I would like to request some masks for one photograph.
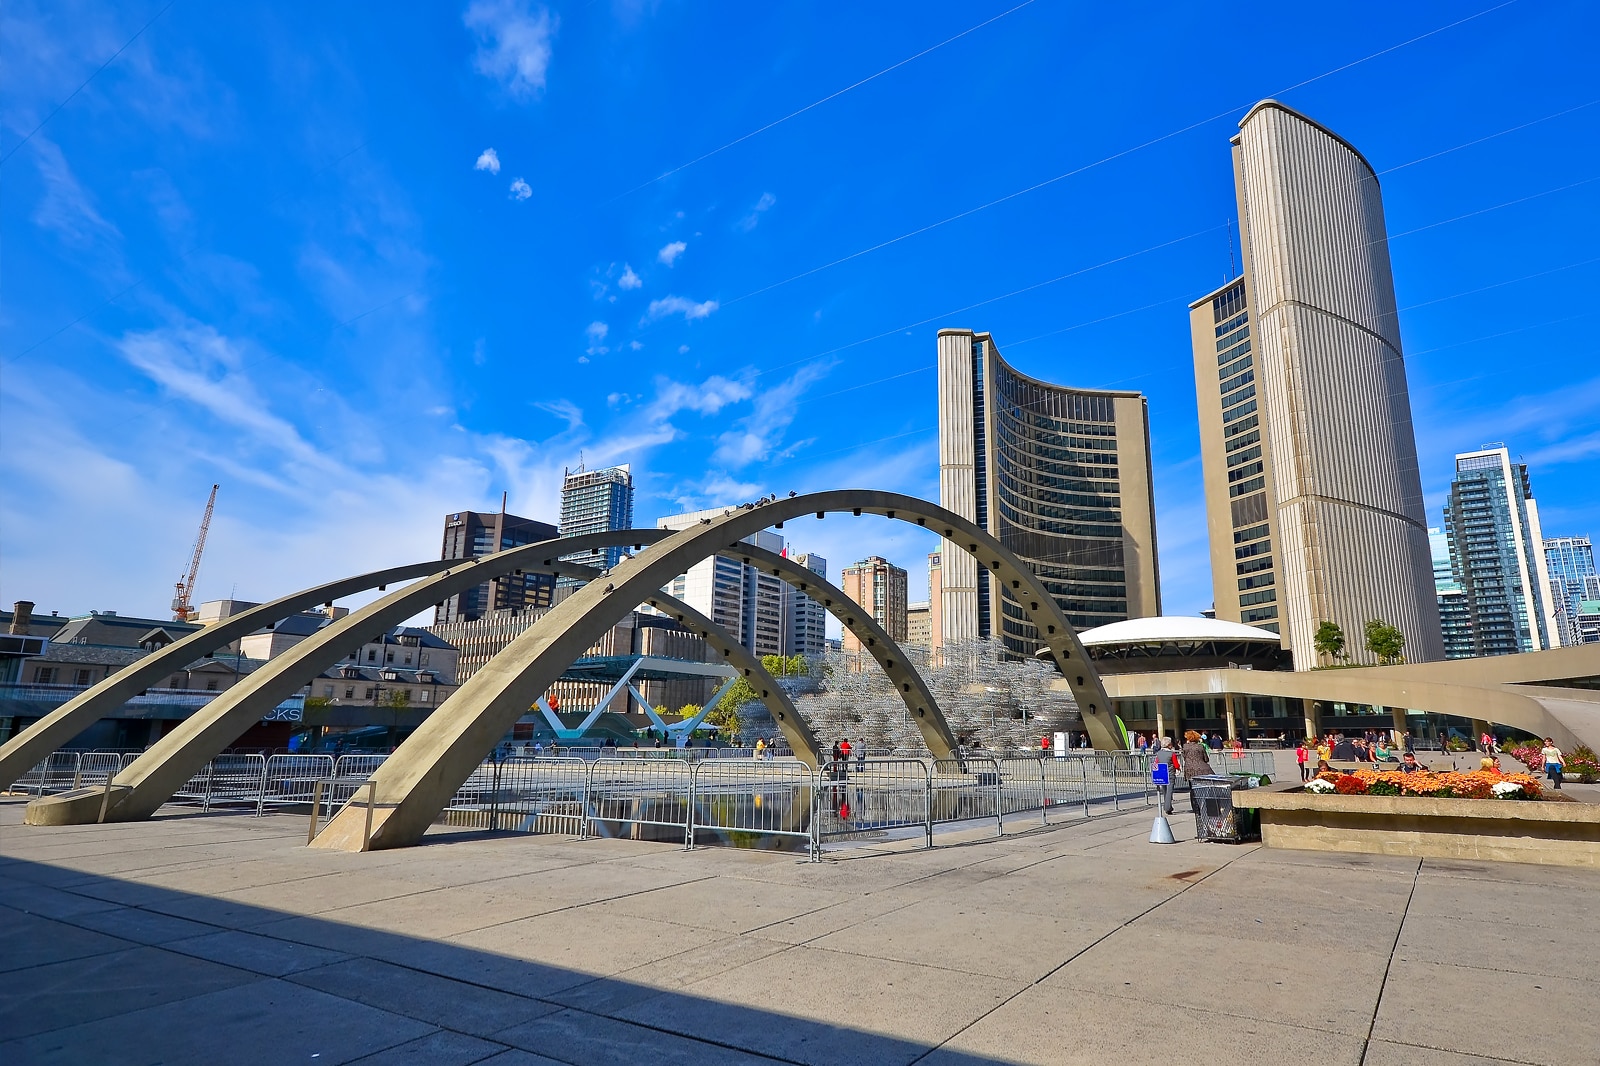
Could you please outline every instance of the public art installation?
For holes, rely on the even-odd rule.
[[[649,603],[700,634],[751,681],[799,758],[815,766],[821,755],[817,741],[788,698],[753,655],[704,617],[660,590],[676,576],[710,555],[724,554],[764,568],[816,598],[852,631],[890,677],[933,755],[947,758],[956,743],[927,686],[886,633],[838,589],[790,561],[742,542],[747,535],[805,514],[873,514],[932,530],[997,575],[1032,623],[1075,698],[1092,744],[1107,751],[1119,748],[1119,732],[1102,684],[1062,613],[1025,565],[979,527],[936,505],[904,495],[870,490],[840,490],[745,505],[683,531],[630,530],[543,542],[468,561],[413,564],[315,587],[236,616],[157,653],[90,690],[0,748],[0,775],[12,779],[168,669],[311,605],[408,578],[423,578],[339,620],[270,662],[187,720],[117,775],[106,788],[43,798],[28,806],[31,825],[128,820],[147,817],[264,712],[347,655],[349,648],[455,593],[500,576],[531,569],[584,578],[588,583],[530,627],[439,707],[374,776],[370,799],[374,807],[370,847],[385,848],[413,844],[484,756],[573,661],[638,604]],[[358,819],[349,808],[334,817],[315,843],[321,847],[360,848],[364,841],[365,803]],[[633,545],[638,552],[603,575],[554,556],[616,544]]]

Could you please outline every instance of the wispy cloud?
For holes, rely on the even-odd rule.
[[[477,158],[474,169],[480,171],[486,171],[492,174],[499,174],[501,167],[500,160],[495,149],[491,147],[485,149]]]
[[[598,355],[609,354],[610,348],[602,344],[609,332],[608,323],[600,321],[594,321],[587,326],[585,332],[588,343],[586,351],[590,355]]]
[[[684,241],[675,241],[669,243],[659,250],[657,258],[660,262],[669,267],[673,266],[678,257],[686,251],[687,245]]]
[[[647,320],[654,321],[681,313],[687,321],[706,318],[720,307],[716,300],[709,300],[698,303],[690,299],[674,295],[669,296],[650,302],[647,313]]]
[[[662,377],[657,380],[657,395],[647,409],[646,416],[653,421],[664,421],[680,411],[687,410],[703,415],[713,415],[730,405],[750,398],[753,392],[747,383],[718,375],[714,375],[699,383],[681,382]]]
[[[44,186],[44,195],[33,214],[33,221],[41,227],[55,231],[71,245],[86,246],[103,239],[120,237],[119,231],[99,213],[91,197],[81,186],[58,145],[37,135],[31,145],[35,161]]]
[[[510,185],[510,197],[515,200],[520,201],[524,201],[532,196],[532,189],[524,179],[517,177]]]
[[[733,428],[718,438],[718,445],[712,456],[714,462],[736,469],[755,461],[773,458],[778,453],[786,431],[795,418],[795,402],[815,382],[827,374],[833,364],[829,362],[819,362],[802,367],[787,380],[754,396],[751,413],[740,419]]]
[[[618,287],[624,290],[635,290],[641,288],[643,284],[642,279],[632,270],[631,265],[625,264],[623,273],[618,280]]]
[[[739,224],[741,229],[746,232],[753,230],[759,223],[761,215],[775,205],[776,199],[773,194],[764,192],[750,212],[742,218]]]
[[[478,72],[499,82],[513,99],[524,101],[535,98],[544,88],[551,55],[551,40],[559,23],[545,9],[532,7],[523,0],[474,0],[463,13],[463,21],[479,41],[473,62]]]

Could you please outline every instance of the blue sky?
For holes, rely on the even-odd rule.
[[[223,484],[197,596],[261,598],[338,574],[434,556],[445,511],[499,506],[553,521],[563,466],[633,463],[639,519],[776,492],[870,485],[937,498],[933,339],[941,326],[991,330],[1009,361],[1049,381],[1144,390],[1150,400],[1165,610],[1190,614],[1210,605],[1186,304],[1227,278],[1234,209],[1227,139],[1251,102],[1275,95],[1351,139],[1381,171],[1430,523],[1437,523],[1455,452],[1502,440],[1529,462],[1547,534],[1600,534],[1600,179],[1600,91],[1593,60],[1600,15],[1589,2],[1101,5],[1054,0],[818,6],[664,2],[367,4],[13,3],[0,17],[0,602],[29,597],[45,610],[163,614],[211,483]],[[907,566],[917,596],[930,543],[889,523],[789,522],[790,542],[842,564],[874,551]]]

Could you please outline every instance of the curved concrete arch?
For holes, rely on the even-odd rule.
[[[905,706],[931,754],[938,759],[955,758],[957,742],[923,677],[910,665],[903,650],[880,625],[842,590],[814,572],[777,553],[741,543],[738,550],[724,549],[720,554],[740,559],[747,564],[760,566],[813,598],[852,632],[885,672]]]
[[[450,562],[435,560],[376,571],[301,590],[230,617],[187,636],[109,676],[29,726],[0,747],[0,792],[7,788],[39,762],[160,679],[243,636],[314,606],[361,592],[419,578],[446,569]]]
[[[115,777],[105,815],[105,821],[138,820],[149,816],[201,768],[261,716],[346,655],[373,633],[383,632],[424,609],[483,582],[525,569],[553,569],[558,562],[557,555],[623,544],[646,544],[670,535],[660,530],[623,530],[550,540],[464,561],[396,591],[348,615],[274,659],[200,709],[157,742]],[[27,817],[30,824],[70,824],[98,820],[101,800],[85,801],[71,792],[30,802]]]
[[[927,527],[969,553],[1012,588],[1022,609],[1036,627],[1078,703],[1085,727],[1096,748],[1118,749],[1117,725],[1098,675],[1058,607],[1032,573],[998,541],[972,523],[939,506],[901,494],[870,490],[838,490],[745,506],[676,533],[651,549],[619,564],[604,582],[594,580],[553,609],[497,655],[494,670],[481,671],[443,704],[455,713],[435,713],[397,749],[375,776],[372,848],[406,847],[419,840],[444,804],[526,707],[531,695],[544,690],[577,655],[636,603],[643,602],[688,567],[721,550],[742,551],[740,540],[760,530],[812,512],[871,513]],[[334,818],[322,836],[329,848],[360,848],[363,835],[350,808]]]

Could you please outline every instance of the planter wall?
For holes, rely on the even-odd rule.
[[[1440,799],[1421,797],[1314,795],[1294,790],[1269,788],[1234,792],[1234,804],[1259,809],[1264,846],[1307,850],[1531,863],[1600,868],[1600,805],[1577,802]]]

